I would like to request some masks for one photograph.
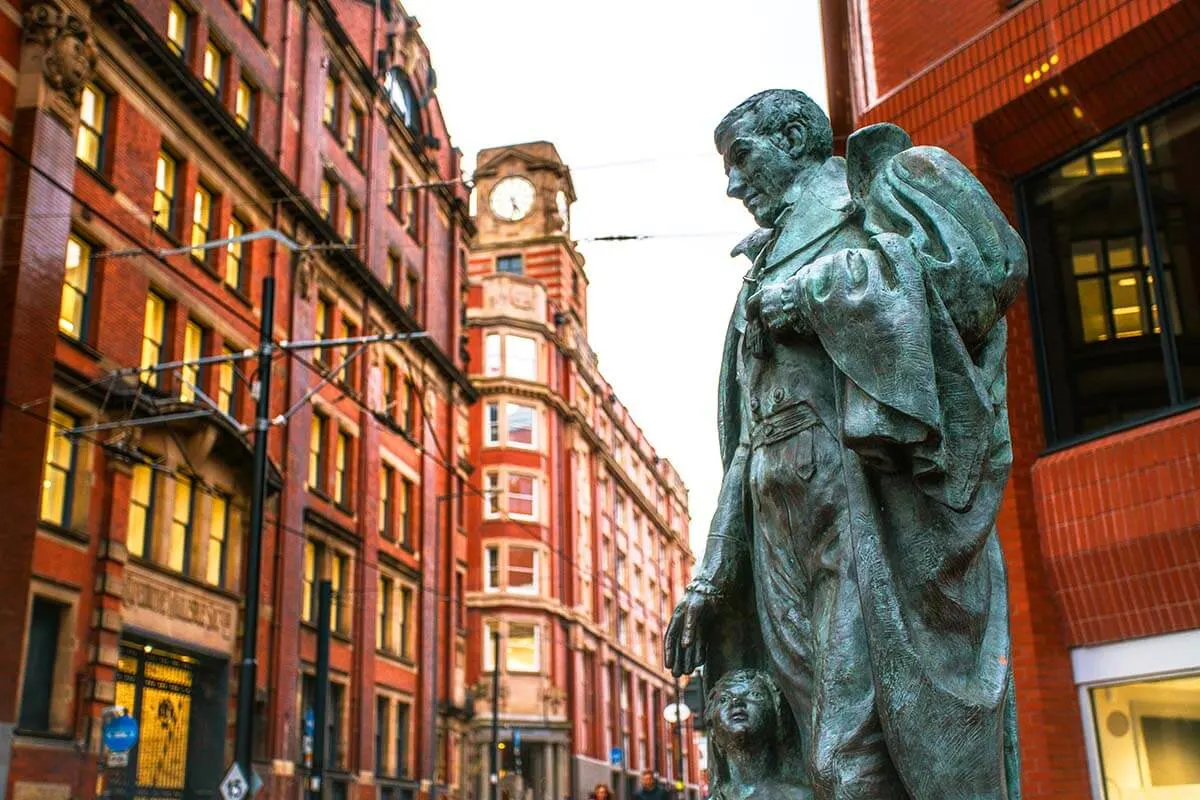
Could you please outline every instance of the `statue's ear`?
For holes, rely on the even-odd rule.
[[[790,155],[797,159],[801,158],[807,153],[808,137],[808,131],[802,122],[798,121],[794,121],[789,123],[784,129],[783,134],[786,140],[787,144],[786,148]]]

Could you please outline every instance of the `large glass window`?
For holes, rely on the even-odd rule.
[[[1200,254],[1200,185],[1192,176],[1200,169],[1200,99],[1194,98],[1154,117],[1132,122],[1098,145],[1063,164],[1035,175],[1023,184],[1023,200],[1045,362],[1048,438],[1060,442],[1139,419],[1200,399],[1200,283],[1193,263]]]
[[[537,480],[535,476],[523,474],[513,473],[508,476],[507,509],[510,516],[529,519],[536,518],[538,514]]]
[[[535,427],[535,409],[530,406],[513,403],[506,403],[506,434],[507,444],[526,447],[532,447],[536,445]]]
[[[530,380],[537,380],[537,342],[531,338],[514,335],[507,335],[505,344],[506,348],[506,367],[505,371],[508,376]]]
[[[149,551],[152,540],[155,490],[157,472],[148,464],[135,464],[132,470],[131,489],[126,545],[130,554],[140,557],[149,557]]]
[[[1092,688],[1090,692],[1105,795],[1108,800],[1137,797],[1177,798],[1200,796],[1200,675]]]
[[[508,588],[511,592],[527,594],[538,594],[538,551],[534,548],[514,546],[510,546],[508,550]]]
[[[175,478],[175,491],[167,561],[169,567],[182,573],[189,572],[194,501],[194,481],[189,477],[178,474]]]
[[[508,627],[508,637],[506,653],[506,667],[509,672],[538,672],[540,668],[540,630],[537,625],[521,623],[510,623]]]
[[[201,366],[193,362],[202,358],[206,336],[204,329],[191,319],[185,325],[183,353],[182,358],[186,363],[180,367],[180,399],[185,402],[193,402],[196,397],[196,389],[201,385]]]
[[[225,585],[225,562],[229,536],[229,498],[220,494],[212,496],[206,569],[206,578],[210,584],[220,587]]]
[[[174,223],[177,163],[176,159],[165,152],[160,151],[156,161],[155,184],[153,199],[153,224],[163,230],[168,231],[172,230]]]

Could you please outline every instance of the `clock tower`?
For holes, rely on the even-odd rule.
[[[533,279],[542,284],[554,311],[571,315],[580,328],[586,327],[586,277],[583,258],[570,236],[570,207],[576,198],[569,168],[562,161],[554,145],[548,142],[534,142],[481,150],[478,156],[475,177],[477,234],[472,248],[471,273],[475,281],[492,272],[505,272]]]

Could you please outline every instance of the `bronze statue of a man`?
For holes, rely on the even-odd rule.
[[[940,148],[918,147],[895,125],[873,125],[849,137],[846,160],[833,157],[830,121],[801,91],[774,90],[753,96],[728,113],[714,133],[728,173],[728,194],[742,201],[761,228],[734,251],[752,259],[728,329],[720,383],[720,433],[724,478],[703,561],[673,616],[666,638],[667,664],[679,675],[703,665],[710,684],[734,669],[762,668],[772,676],[793,716],[796,740],[780,766],[818,799],[1020,798],[1009,643],[1006,575],[994,522],[1011,464],[1005,388],[1006,310],[1017,296],[1028,269],[1023,244],[979,182],[956,160]],[[718,790],[735,779],[718,757],[710,778]]]

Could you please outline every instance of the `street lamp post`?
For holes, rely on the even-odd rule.
[[[683,749],[683,739],[682,735],[683,721],[681,710],[682,705],[680,687],[678,677],[674,678],[675,706],[676,771],[676,789],[677,797],[683,797],[686,790],[686,778],[683,773],[684,756]]]

